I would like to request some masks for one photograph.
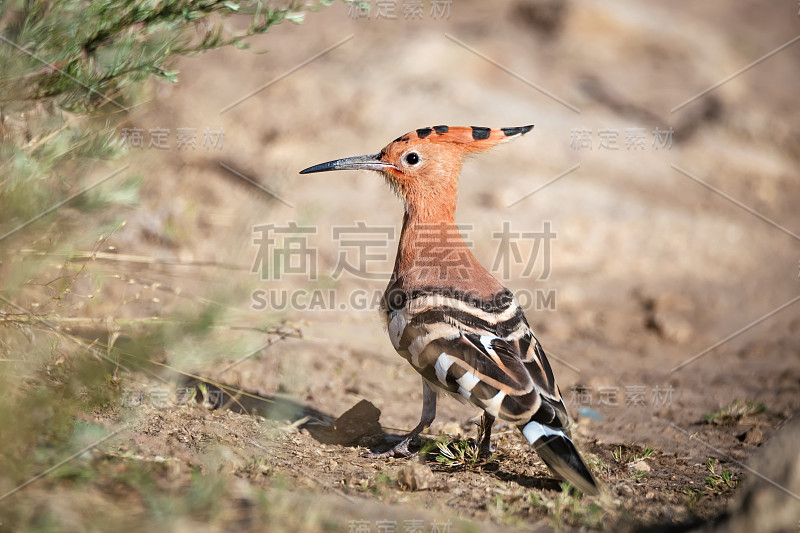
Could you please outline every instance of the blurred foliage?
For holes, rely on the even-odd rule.
[[[145,1],[118,0],[87,2],[80,0],[40,1],[18,0],[0,4],[0,18],[3,22],[2,40],[6,46],[1,59],[3,78],[0,82],[0,103],[38,100],[54,98],[59,108],[84,114],[109,104],[124,110],[129,102],[124,89],[151,76],[171,82],[177,81],[176,71],[169,67],[176,57],[196,54],[229,45],[246,48],[246,37],[263,33],[282,21],[302,22],[307,5],[297,2],[274,3],[261,1],[177,0]],[[249,17],[248,28],[238,32],[231,29],[227,18],[236,14]],[[311,8],[330,4],[332,0],[324,0],[310,4]]]
[[[102,438],[109,430],[101,417],[117,411],[121,394],[120,372],[128,368],[148,373],[171,346],[203,339],[217,319],[217,308],[205,307],[195,316],[179,318],[189,324],[179,330],[157,324],[122,332],[112,316],[80,335],[63,326],[71,314],[64,304],[76,282],[91,287],[89,299],[102,288],[102,279],[81,279],[84,267],[75,250],[96,252],[123,223],[108,212],[138,204],[142,179],[127,174],[124,164],[107,165],[123,152],[116,130],[131,117],[131,110],[144,101],[147,80],[176,83],[175,61],[180,58],[227,46],[247,48],[247,37],[264,33],[280,22],[302,23],[306,12],[329,5],[333,0],[298,2],[183,0],[0,0],[0,327],[0,528],[70,531],[51,514],[41,492],[15,489],[32,479],[48,491],[100,483],[85,454],[62,466],[58,463]],[[187,495],[174,498],[187,513],[214,513],[213,495],[221,482],[194,476]],[[164,492],[147,480],[139,488],[147,502],[162,501]],[[105,529],[109,518],[100,513],[72,526]],[[137,477],[134,471],[122,481],[99,476],[113,487]],[[97,486],[94,493],[104,494],[106,488]]]
[[[36,215],[75,189],[78,164],[117,157],[121,147],[114,133],[141,97],[141,82],[152,77],[166,83],[177,82],[175,59],[227,46],[247,47],[246,38],[265,32],[282,21],[302,22],[306,11],[330,4],[332,0],[301,2],[162,0],[139,1],[117,0],[86,2],[82,0],[37,1],[27,0],[8,0],[0,3],[0,191],[0,236],[4,237],[15,225]],[[240,30],[233,29],[237,25],[246,26]]]

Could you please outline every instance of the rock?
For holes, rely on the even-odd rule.
[[[763,438],[763,434],[757,427],[753,427],[748,430],[737,437],[740,441],[746,444],[756,445],[760,443]]]
[[[427,464],[411,461],[398,472],[398,482],[401,488],[412,491],[424,490],[436,487],[436,477],[430,468]]]
[[[658,332],[665,338],[676,343],[685,343],[693,336],[694,332],[693,328],[689,321],[678,313],[670,310],[662,311],[657,310],[653,317],[653,322]]]
[[[515,7],[513,14],[515,20],[524,24],[548,38],[556,35],[560,32],[564,25],[568,5],[566,0],[539,0],[532,2],[519,2]]]
[[[686,343],[694,334],[694,329],[690,321],[691,314],[694,310],[693,302],[685,296],[671,292],[667,292],[654,297],[638,295],[645,314],[645,324],[646,328],[656,332],[661,337],[676,343]]]
[[[647,464],[645,460],[640,460],[635,462],[628,465],[628,469],[629,468],[637,472],[650,472],[651,470],[649,464]]]
[[[341,445],[348,445],[356,442],[365,436],[381,432],[381,428],[379,422],[381,411],[367,400],[362,400],[343,414],[336,421],[333,426],[337,443]]]

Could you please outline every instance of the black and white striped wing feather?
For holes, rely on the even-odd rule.
[[[388,329],[394,346],[431,385],[482,408],[491,415],[514,424],[525,424],[532,419],[555,428],[566,428],[568,418],[554,376],[542,348],[529,326],[522,310],[510,291],[506,290],[490,301],[479,300],[457,293],[444,294],[433,291],[418,291],[407,296],[402,307],[388,311]]]

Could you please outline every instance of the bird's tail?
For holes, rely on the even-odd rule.
[[[529,443],[551,470],[554,473],[570,483],[587,495],[599,495],[599,488],[596,481],[584,462],[569,436],[564,430],[547,426],[531,420],[528,424],[518,426]]]

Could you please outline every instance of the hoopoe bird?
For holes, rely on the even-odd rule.
[[[544,350],[534,334],[515,296],[478,263],[465,243],[455,223],[458,179],[464,155],[482,151],[528,133],[534,126],[503,128],[437,126],[422,128],[399,137],[376,154],[353,157],[326,162],[301,170],[301,174],[340,170],[378,170],[405,206],[405,213],[393,273],[380,305],[393,347],[422,376],[423,402],[420,423],[393,449],[370,457],[409,456],[409,443],[434,421],[438,393],[443,392],[483,410],[479,436],[481,454],[489,455],[491,430],[496,417],[516,426],[553,473],[588,494],[598,494],[598,485],[571,440],[569,416]]]

